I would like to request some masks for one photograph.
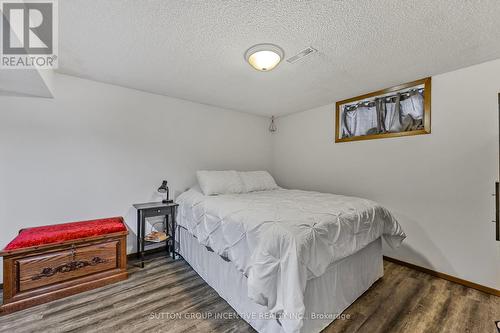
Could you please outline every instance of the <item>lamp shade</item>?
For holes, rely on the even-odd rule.
[[[167,185],[167,181],[165,180],[163,180],[161,186],[156,190],[160,193],[166,193],[168,189]]]

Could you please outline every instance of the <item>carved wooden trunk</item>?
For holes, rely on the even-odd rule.
[[[129,231],[124,231],[103,235],[88,237],[43,245],[11,250],[4,250],[0,255],[4,255],[3,264],[4,279],[3,302],[0,312],[5,314],[81,292],[99,287],[122,280],[127,279],[126,237]]]

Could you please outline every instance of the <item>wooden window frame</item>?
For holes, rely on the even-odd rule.
[[[335,143],[366,140],[379,139],[397,137],[411,136],[431,133],[431,77],[426,78],[407,83],[359,96],[336,102],[335,131]],[[341,117],[340,106],[342,105],[394,92],[410,88],[414,86],[423,85],[424,85],[424,129],[391,133],[372,134],[345,138],[340,138],[341,124],[340,115]]]

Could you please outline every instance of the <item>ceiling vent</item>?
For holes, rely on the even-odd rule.
[[[287,59],[285,60],[290,63],[294,63],[318,51],[312,47],[309,47],[301,51],[297,54]]]

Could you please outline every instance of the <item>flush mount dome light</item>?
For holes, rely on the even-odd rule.
[[[269,71],[276,67],[284,57],[284,53],[282,49],[276,45],[270,44],[258,44],[249,48],[245,53],[245,60],[254,68],[260,71]]]

